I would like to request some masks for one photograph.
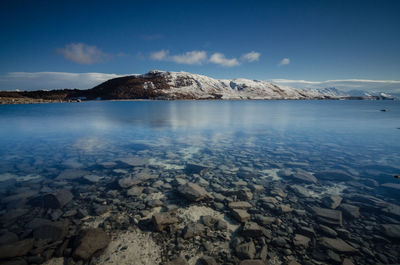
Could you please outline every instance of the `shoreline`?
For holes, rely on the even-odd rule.
[[[294,101],[304,101],[308,100],[313,101],[317,100],[326,101],[336,100],[351,101],[355,100],[384,101],[397,101],[397,99],[377,99],[355,98],[320,98],[298,99],[288,99],[284,98],[280,99],[223,99],[209,99],[211,98],[203,99],[117,99],[95,100],[77,100],[73,99],[69,100],[52,100],[46,99],[24,98],[14,98],[0,97],[0,105],[6,105],[29,104],[33,104],[56,103],[73,103],[92,102],[111,101],[116,102],[121,101],[119,102],[140,101],[277,101],[281,100]]]

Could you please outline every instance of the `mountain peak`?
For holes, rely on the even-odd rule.
[[[135,75],[122,77],[109,80],[93,88],[92,91],[101,91],[98,96],[105,99],[118,98],[148,98],[171,99],[316,99],[335,98],[339,96],[338,92],[334,89],[317,90],[305,89],[297,89],[280,85],[265,81],[244,79],[245,78],[225,79],[216,79],[203,75],[184,72],[173,72],[158,70],[152,70],[147,73],[140,75]]]

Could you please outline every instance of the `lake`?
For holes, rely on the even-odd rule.
[[[135,237],[154,243],[152,258],[144,258],[146,250],[136,246],[138,264],[155,264],[183,254],[194,260],[201,253],[217,257],[220,262],[234,264],[243,257],[254,258],[266,244],[270,255],[264,259],[277,264],[293,259],[312,265],[316,260],[335,264],[346,259],[358,264],[399,263],[400,215],[400,179],[394,177],[400,174],[400,101],[293,101],[279,100],[275,101],[98,101],[75,103],[15,105],[0,105],[0,184],[2,233],[13,233],[21,240],[33,237],[34,243],[27,253],[18,253],[27,260],[37,248],[42,250],[35,252],[43,261],[57,255],[44,256],[49,249],[59,250],[61,243],[74,236],[83,228],[94,226],[103,228],[112,238],[135,228]],[[184,236],[191,224],[200,223],[204,214],[225,220],[228,226],[223,235],[223,239],[201,234],[197,243],[190,241]],[[35,234],[36,227],[26,228],[36,217],[56,222],[68,220],[68,233],[49,238]],[[152,217],[156,213],[169,212],[178,209],[178,221],[167,229],[167,235],[154,232],[159,225]],[[129,255],[111,255],[110,251],[95,259],[95,264],[130,264]],[[48,206],[46,194],[55,194],[60,190],[66,190],[74,196],[64,203]],[[260,235],[245,232],[233,243],[235,236],[247,227],[238,228],[240,223],[255,222]],[[256,254],[242,253],[240,245],[255,244]],[[65,248],[71,251],[59,254],[68,258],[75,249],[66,243]],[[203,246],[206,242],[213,242],[217,254]],[[184,242],[171,242],[171,238],[182,233]],[[231,203],[247,201],[251,206],[235,207]],[[185,185],[189,182],[196,185],[192,191]],[[123,221],[115,217],[120,215],[124,216]],[[5,256],[10,260],[16,256]]]

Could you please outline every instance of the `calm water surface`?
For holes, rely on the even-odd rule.
[[[235,161],[225,161],[226,155],[231,153],[238,160],[243,159],[247,161],[249,166],[260,170],[274,168],[289,168],[303,166],[312,171],[337,168],[351,168],[354,174],[364,177],[372,177],[381,182],[394,182],[393,175],[400,172],[400,102],[396,101],[144,101],[140,102],[93,102],[61,104],[5,105],[0,107],[0,174],[9,173],[16,176],[25,176],[29,174],[39,174],[52,177],[49,168],[87,168],[102,162],[114,160],[119,157],[139,155],[151,158],[152,163],[169,168],[178,168],[193,160],[200,160],[205,165],[208,161],[214,165],[227,163],[235,165]]]

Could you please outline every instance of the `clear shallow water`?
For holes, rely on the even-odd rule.
[[[151,237],[157,240],[148,248],[136,243],[124,246],[129,250],[154,259],[140,264],[157,264],[185,254],[194,264],[197,258],[194,252],[216,256],[221,264],[238,264],[242,258],[232,244],[239,241],[244,228],[229,202],[242,199],[250,203],[249,218],[266,229],[255,238],[244,236],[246,241],[254,242],[258,251],[267,243],[270,264],[285,264],[294,258],[302,264],[336,264],[348,257],[358,264],[399,263],[400,233],[399,179],[394,178],[400,171],[400,103],[396,101],[136,101],[132,102],[93,102],[58,104],[14,105],[0,105],[0,241],[10,232],[20,240],[34,240],[31,253],[20,254],[28,261],[32,253],[40,253],[40,260],[44,261],[52,255],[45,252],[64,242],[70,250],[61,253],[72,263],[71,251],[75,251],[71,240],[87,227],[97,226],[119,239],[122,231],[131,230],[127,235],[137,239],[150,229]],[[220,216],[237,230],[209,231],[199,240],[181,240],[184,250],[174,246],[176,237],[182,237],[183,228],[200,221],[200,217],[209,214]],[[156,233],[151,222],[151,215],[158,211],[177,209],[178,221],[175,228],[166,233]],[[204,187],[216,200],[197,202],[188,201],[180,190],[186,182],[195,182]],[[67,238],[52,234],[58,243],[53,243],[46,233],[39,236],[35,233],[41,226],[33,228],[38,222],[46,227],[51,219],[52,224],[70,222]],[[48,207],[43,205],[50,193],[71,190],[71,197],[65,204]],[[131,264],[137,261],[134,255],[113,255],[116,264]],[[312,242],[302,249],[296,240],[301,235]],[[106,251],[94,264],[109,264],[109,255]],[[213,242],[215,253],[207,252],[200,242]],[[119,240],[110,245],[108,252],[119,251]],[[308,177],[307,181],[295,178],[299,175]],[[339,198],[340,202],[333,207],[331,203]],[[129,185],[132,175],[137,183]],[[273,218],[265,224],[262,217]],[[334,231],[325,231],[329,225]]]
[[[315,171],[324,169],[349,167],[355,170],[357,175],[376,178],[380,182],[393,182],[393,174],[400,173],[400,106],[398,101],[145,101],[141,102],[93,102],[70,104],[0,105],[0,173],[11,173],[18,176],[35,173],[44,174],[47,168],[90,167],[100,162],[137,154],[151,158],[159,164],[165,163],[167,167],[182,166],[188,161],[200,159],[209,152],[213,152],[213,164],[224,164],[224,155],[245,152],[250,166],[252,159],[262,163],[258,169],[285,167],[289,168],[302,163],[307,163],[309,168]],[[169,165],[167,153],[173,153],[178,156]],[[385,108],[388,112],[380,112]],[[374,173],[369,175],[368,170]]]

